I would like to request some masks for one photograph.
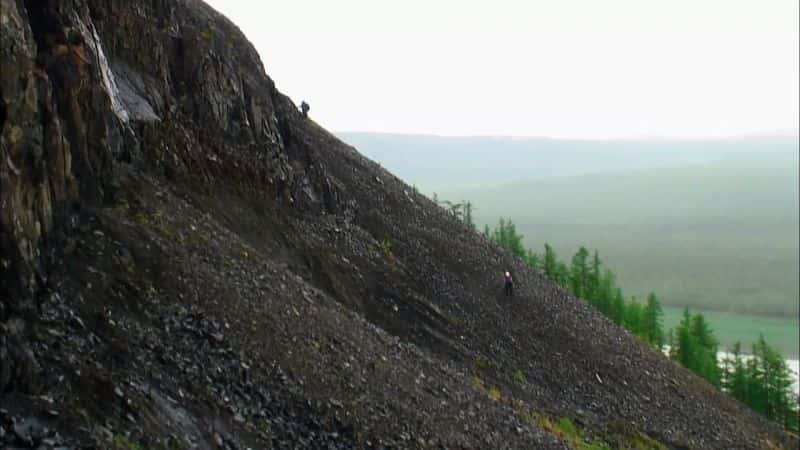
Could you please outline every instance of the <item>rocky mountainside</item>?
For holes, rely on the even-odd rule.
[[[578,448],[586,443],[578,435],[622,448],[796,448],[799,441],[654,351],[562,291],[459,222],[403,182],[299,114],[291,100],[276,90],[254,49],[234,25],[199,0],[0,0],[0,367],[0,448],[228,448]],[[499,273],[507,268],[514,272],[518,291],[511,300],[502,296]]]

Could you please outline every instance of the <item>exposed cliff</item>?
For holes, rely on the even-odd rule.
[[[0,206],[0,357],[0,444],[117,448],[360,448],[367,447],[564,448],[569,441],[553,432],[547,418],[569,417],[583,432],[619,446],[646,445],[679,448],[793,448],[798,441],[730,400],[564,293],[300,114],[266,75],[258,55],[235,26],[198,0],[26,0],[0,0]],[[517,275],[518,294],[511,302],[499,295],[498,271],[511,267]]]

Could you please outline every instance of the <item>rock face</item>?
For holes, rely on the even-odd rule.
[[[554,435],[550,419],[570,418],[583,433],[619,447],[730,448],[796,448],[797,438],[784,433],[645,346],[510,257],[405,184],[303,117],[267,76],[258,55],[235,26],[199,0],[0,0],[0,434],[0,446],[38,447],[165,448],[564,448],[573,437]],[[518,286],[513,302],[503,298],[497,273],[512,267]]]
[[[309,164],[307,150],[296,144],[291,125],[298,115],[289,99],[277,92],[271,80],[265,76],[259,57],[234,26],[199,1],[150,2],[24,1],[2,0],[2,149],[2,205],[2,286],[24,297],[30,297],[44,276],[42,252],[55,223],[63,224],[72,202],[99,205],[108,197],[115,160],[150,165],[172,178],[189,176],[206,182],[223,179],[250,188],[272,187],[291,201],[301,198],[334,209],[333,191]]]

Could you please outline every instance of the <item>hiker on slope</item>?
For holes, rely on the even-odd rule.
[[[509,271],[506,271],[503,276],[504,282],[504,291],[506,296],[513,296],[513,280],[511,275]]]

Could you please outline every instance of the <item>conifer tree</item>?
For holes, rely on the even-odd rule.
[[[718,343],[708,323],[702,313],[695,313],[692,318],[691,325],[692,333],[701,347],[707,350],[716,352],[718,348]]]
[[[556,266],[556,269],[554,281],[563,289],[566,290],[569,288],[570,272],[568,268],[564,262],[559,261]]]
[[[749,403],[747,387],[747,373],[745,365],[743,361],[740,342],[736,342],[729,351],[723,362],[723,377],[721,385],[723,389],[731,394],[735,398],[745,403]]]
[[[610,316],[611,320],[620,325],[624,324],[625,313],[626,311],[626,307],[623,294],[621,288],[616,288],[614,296],[611,303],[610,310]]]
[[[523,244],[523,236],[517,233],[516,226],[510,219],[507,224],[507,228],[508,242],[506,248],[509,248],[514,255],[520,258],[524,258],[526,255],[526,251]]]
[[[549,244],[545,243],[545,252],[543,266],[544,264],[544,272],[546,277],[551,280],[556,281],[556,277],[558,268],[558,261],[557,256],[552,248]]]
[[[532,251],[532,249],[528,249],[525,259],[528,266],[538,271],[543,271],[543,261],[542,257],[538,254]]]
[[[586,299],[589,274],[589,268],[587,263],[588,255],[588,251],[585,247],[581,246],[578,251],[573,257],[569,275],[570,279],[570,287],[573,294],[574,295],[579,298]]]
[[[487,225],[483,231],[491,240],[500,246],[511,251],[511,253],[526,262],[530,252],[524,248],[523,241],[523,236],[516,231],[516,226],[512,220],[507,220],[501,217],[497,226],[491,231]]]
[[[721,375],[717,360],[718,343],[714,336],[710,326],[702,314],[698,313],[692,317],[691,326],[691,333],[698,347],[694,358],[692,370],[713,384],[719,387]]]
[[[671,357],[685,367],[695,372],[696,363],[695,362],[697,350],[697,344],[691,332],[691,325],[692,317],[688,308],[684,308],[681,321],[675,329],[674,338],[670,352]]]
[[[602,313],[613,320],[612,305],[615,293],[615,287],[616,279],[614,274],[610,269],[605,269],[602,275],[598,286],[594,295],[594,306]]]
[[[602,309],[598,307],[598,294],[601,278],[601,270],[602,262],[599,256],[599,252],[595,249],[592,259],[589,265],[589,270],[586,289],[586,298],[596,307],[602,311]]]
[[[470,201],[466,201],[466,202],[462,200],[463,210],[463,218],[465,223],[473,229],[475,229],[475,224],[473,218],[473,212],[475,208]]]
[[[651,292],[647,297],[645,306],[642,313],[642,326],[645,340],[656,348],[661,349],[664,344],[664,336],[662,322],[663,311],[655,293]]]
[[[633,334],[641,337],[643,336],[642,317],[642,308],[640,303],[634,298],[632,298],[625,307],[624,318],[624,326]]]
[[[672,358],[691,371],[718,387],[721,382],[721,372],[717,360],[717,342],[708,324],[702,314],[692,315],[688,308],[684,308],[682,319],[675,332],[673,347],[670,352]]]
[[[797,429],[798,400],[792,389],[792,376],[784,358],[777,350],[767,344],[762,334],[753,347],[753,360],[758,362],[752,366],[757,367],[755,378],[760,381],[757,386],[762,397],[756,402],[756,408],[760,409],[763,414],[790,429]]]

